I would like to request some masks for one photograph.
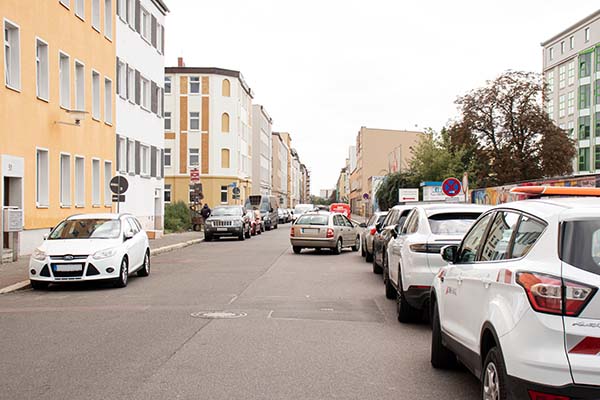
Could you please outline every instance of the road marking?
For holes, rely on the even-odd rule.
[[[270,319],[271,318],[274,311],[275,310],[271,310],[269,313],[267,318]]]
[[[228,304],[230,305],[231,304],[235,301],[236,301],[238,297],[237,295],[233,295],[235,296],[230,300]]]

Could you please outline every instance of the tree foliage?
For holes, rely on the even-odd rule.
[[[174,232],[187,231],[191,226],[191,216],[189,208],[187,204],[182,201],[177,202],[168,204],[165,204],[165,214],[164,225],[166,231]]]
[[[420,184],[419,178],[411,172],[400,172],[387,175],[379,187],[375,195],[381,210],[387,210],[398,203],[398,190],[401,188],[418,188]]]

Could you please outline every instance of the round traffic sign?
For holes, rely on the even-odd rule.
[[[240,188],[236,186],[236,188],[235,186],[232,190],[232,193],[235,195],[239,195],[241,191],[240,192]]]
[[[369,193],[364,193],[363,195],[363,199],[366,200],[368,200],[370,196],[369,197]]]
[[[452,177],[444,180],[442,184],[442,190],[444,194],[450,197],[453,197],[457,195],[461,192],[461,184],[459,180],[456,178]]]
[[[128,187],[128,182],[126,178],[122,176],[119,175],[112,178],[109,184],[110,190],[115,194],[123,194],[127,191]]]

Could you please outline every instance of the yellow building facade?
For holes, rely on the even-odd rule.
[[[90,1],[66,0],[1,0],[0,5],[0,18],[3,24],[4,51],[0,53],[0,69],[2,76],[0,87],[0,188],[4,207],[16,207],[23,210],[23,230],[19,235],[19,254],[28,254],[40,244],[44,234],[62,219],[75,213],[108,212],[114,210],[108,183],[114,174],[115,164],[115,84],[115,0]],[[3,249],[12,246],[8,233],[3,232]]]

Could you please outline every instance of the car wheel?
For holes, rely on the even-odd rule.
[[[432,327],[431,357],[431,365],[437,369],[446,369],[454,367],[456,364],[456,356],[447,348],[443,345],[439,315],[437,304],[433,304]]]
[[[44,282],[40,281],[30,280],[30,284],[33,290],[44,290],[48,288],[49,284],[48,282]]]
[[[365,250],[366,246],[364,241],[362,241],[361,246],[361,255],[363,258],[366,257],[366,253]]]
[[[378,264],[376,260],[376,258],[373,253],[371,256],[372,266],[373,273],[378,274],[382,274],[382,269]]]
[[[245,234],[245,238],[249,239],[250,237],[251,239],[251,233],[250,228],[248,228]]]
[[[384,258],[384,264],[383,277],[385,288],[385,292],[386,298],[392,300],[396,299],[397,293],[397,292],[393,285],[389,276],[389,268],[387,258],[388,257]]]
[[[357,236],[355,241],[355,245],[351,248],[353,252],[355,252],[359,250],[360,242],[360,238],[361,237]]]
[[[145,277],[149,275],[150,273],[150,257],[149,250],[147,250],[144,259],[142,267],[138,270],[137,275],[140,277]]]
[[[507,400],[509,399],[506,388],[507,375],[502,355],[498,347],[493,347],[487,354],[484,362],[481,379],[482,385],[482,400]]]
[[[368,262],[372,262],[373,260],[373,254],[369,252],[367,246],[365,242],[365,261]]]
[[[397,318],[399,322],[404,323],[414,322],[418,319],[420,315],[420,311],[409,304],[405,299],[402,281],[401,274],[400,270],[398,274],[398,278],[397,303]]]
[[[210,234],[205,234],[205,236],[204,240],[208,242],[212,241],[213,240],[213,236]]]
[[[243,230],[238,237],[238,240],[243,241],[245,240],[245,233]]]
[[[127,258],[124,257],[121,263],[119,272],[119,276],[116,280],[114,286],[117,288],[122,288],[127,286],[128,280],[128,263]]]
[[[297,246],[293,246],[293,252],[296,254],[300,254],[302,249],[301,247]]]
[[[332,248],[332,252],[337,255],[339,255],[342,251],[342,240],[343,239],[339,238],[336,243],[336,244],[334,248]]]

